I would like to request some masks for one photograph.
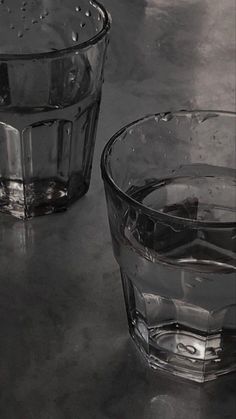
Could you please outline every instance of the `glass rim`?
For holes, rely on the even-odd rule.
[[[0,60],[5,61],[21,60],[42,59],[52,58],[61,56],[69,53],[74,51],[78,51],[86,49],[96,44],[107,35],[111,27],[111,21],[112,21],[110,13],[106,9],[99,1],[95,0],[88,0],[89,3],[94,7],[99,10],[103,18],[103,26],[101,30],[92,37],[82,43],[74,44],[68,47],[53,51],[33,53],[20,53],[18,54],[12,53],[6,54],[8,53],[0,53]]]
[[[184,110],[165,112],[161,113],[149,114],[126,125],[113,135],[104,147],[101,158],[101,171],[103,180],[110,186],[121,199],[134,207],[143,213],[151,217],[157,217],[158,215],[159,220],[163,222],[194,227],[224,228],[235,227],[236,222],[228,222],[204,221],[185,218],[180,217],[168,214],[152,208],[145,205],[130,196],[117,185],[110,172],[108,166],[108,160],[113,146],[120,137],[134,127],[140,125],[145,122],[157,118],[168,121],[167,117],[176,117],[191,116],[195,114],[215,116],[223,116],[234,117],[236,120],[236,112],[221,110]],[[236,133],[236,126],[235,128],[235,135]]]

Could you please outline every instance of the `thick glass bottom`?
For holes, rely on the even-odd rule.
[[[140,319],[134,324],[130,325],[130,334],[148,363],[153,369],[161,369],[180,377],[201,383],[213,380],[220,376],[231,372],[236,371],[236,352],[235,348],[236,338],[236,333],[224,330],[220,333],[207,336],[198,332],[188,330],[181,325],[175,324],[163,325],[157,328],[149,328],[145,325],[144,321]]]
[[[79,173],[75,173],[71,178],[69,182],[64,182],[55,178],[50,178],[39,180],[37,179],[33,180],[29,183],[25,183],[19,180],[6,180],[0,179],[0,212],[10,214],[18,218],[23,219],[59,212],[66,210],[70,204],[84,195],[88,190],[89,186],[89,182],[84,180],[83,176]]]
[[[139,282],[136,275],[131,278],[121,270],[130,334],[150,366],[155,369],[160,368],[173,374],[187,379],[201,383],[215,379],[219,376],[236,370],[236,339],[235,316],[235,305],[226,305],[223,300],[223,291],[221,291],[221,306],[214,310],[210,308],[211,298],[206,286],[203,291],[203,297],[207,296],[208,303],[203,307],[203,303],[195,291],[191,299],[187,301],[186,296],[181,299],[173,297],[173,290],[174,280],[169,290],[169,297],[166,289],[164,296],[157,293],[159,287],[155,286],[156,290],[148,284]],[[228,280],[229,290],[234,291]],[[215,280],[215,289],[217,285]]]

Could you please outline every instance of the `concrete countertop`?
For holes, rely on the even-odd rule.
[[[233,374],[202,386],[182,381],[159,372],[149,371],[140,359],[128,335],[126,317],[118,268],[113,258],[104,197],[99,165],[100,154],[107,140],[121,126],[147,113],[190,108],[235,110],[235,0],[103,0],[113,17],[113,26],[95,154],[91,187],[87,196],[74,205],[65,213],[35,219],[25,223],[4,215],[0,215],[0,419],[234,419],[236,414],[235,394],[236,378]]]

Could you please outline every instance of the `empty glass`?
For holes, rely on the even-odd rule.
[[[179,376],[199,382],[207,381],[236,369],[236,154],[236,114],[216,111],[181,112],[149,116],[126,127],[116,134],[106,146],[102,158],[102,172],[105,185],[109,217],[115,256],[120,267],[131,335],[152,368],[161,368]]]
[[[110,19],[105,9],[95,1],[81,0],[34,0],[30,1],[0,0],[0,210],[22,218],[45,214],[64,209],[73,201],[82,196],[89,188],[91,168],[102,86],[104,61],[108,40],[107,36],[110,25]]]

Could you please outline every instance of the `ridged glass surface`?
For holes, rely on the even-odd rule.
[[[112,139],[103,155],[102,165],[107,197],[109,216],[115,255],[120,267],[127,310],[130,333],[148,362],[154,368],[162,368],[176,375],[200,382],[211,380],[218,376],[235,370],[236,366],[236,176],[235,131],[236,115],[216,112],[182,112],[175,114],[168,114],[149,117],[125,129]]]
[[[19,7],[13,7],[11,0],[5,0],[0,2],[0,210],[22,218],[45,214],[64,209],[71,202],[85,193],[89,186],[92,160],[103,78],[103,67],[107,44],[107,33],[109,22],[105,12],[94,3],[89,1],[69,2],[43,0],[26,2],[19,2]]]

